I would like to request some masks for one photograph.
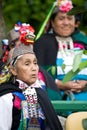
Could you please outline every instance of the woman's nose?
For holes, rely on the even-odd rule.
[[[64,24],[67,25],[69,24],[69,20],[67,19],[68,18],[64,19]]]
[[[37,66],[34,64],[32,64],[31,69],[33,70],[37,70]]]

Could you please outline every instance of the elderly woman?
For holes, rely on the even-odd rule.
[[[12,59],[10,62],[10,70],[13,76],[13,83],[12,81],[1,85],[0,88],[0,106],[1,104],[0,111],[1,115],[0,116],[0,129],[3,130],[28,130],[26,129],[33,130],[62,130],[62,127],[60,122],[56,114],[44,88],[39,83],[38,78],[38,74],[39,68],[37,63],[37,59],[34,53],[31,48],[31,46],[22,44],[18,45],[20,46],[15,47],[13,52]]]
[[[76,76],[73,80],[63,84],[62,81],[67,72],[72,69],[74,57],[83,50],[86,49],[87,49],[87,37],[79,31],[78,27],[77,26],[78,17],[74,15],[68,15],[69,11],[71,10],[73,6],[71,1],[65,0],[59,0],[59,6],[56,7],[53,12],[50,19],[50,28],[48,29],[49,31],[42,36],[37,40],[35,42],[34,47],[34,51],[38,60],[38,64],[46,68],[47,67],[49,67],[56,66],[56,70],[55,77],[53,72],[52,74],[56,80],[56,84],[58,85],[58,88],[60,88],[61,92],[67,91],[68,90],[72,92],[75,92],[76,98],[78,100],[87,100],[87,95],[86,91],[84,92],[82,92],[84,89],[87,83],[87,69],[84,70]],[[87,57],[83,55],[82,60],[83,60],[87,59]],[[65,64],[65,68],[63,70],[62,65]],[[83,97],[79,95],[83,93]],[[68,3],[69,7],[68,9],[67,5]],[[50,70],[50,69],[51,68],[47,69]]]

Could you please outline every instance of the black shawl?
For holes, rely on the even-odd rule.
[[[63,130],[63,129],[59,120],[52,105],[47,95],[46,91],[43,90],[39,88],[37,88],[36,91],[38,96],[38,100],[42,108],[47,121],[48,125],[50,129],[51,130]]]

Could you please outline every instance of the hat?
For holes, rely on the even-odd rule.
[[[20,34],[19,32],[14,30],[13,28],[11,31],[10,29],[8,36],[9,42],[10,44],[13,40],[14,41],[19,38]]]
[[[14,62],[17,61],[17,58],[22,55],[29,53],[34,54],[33,49],[31,44],[29,45],[20,44],[19,46],[15,47],[12,53],[12,56],[10,62],[12,61],[12,64],[16,63]],[[9,60],[9,59],[8,58],[8,60]]]

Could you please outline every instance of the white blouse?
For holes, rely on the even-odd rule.
[[[0,97],[0,130],[11,130],[12,122],[12,113],[13,103],[12,99],[13,101],[13,97],[11,93],[7,94],[5,94],[5,95]]]

